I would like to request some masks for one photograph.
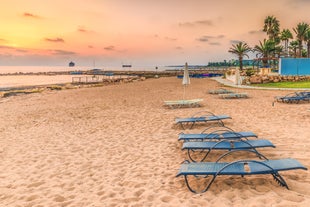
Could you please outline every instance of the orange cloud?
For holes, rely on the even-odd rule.
[[[115,47],[111,45],[111,46],[104,47],[104,50],[110,51],[114,51],[115,49]]]
[[[52,51],[53,55],[75,55],[76,53],[72,51],[60,50],[54,50]]]
[[[207,26],[213,26],[213,22],[210,20],[197,20],[199,21],[187,22],[183,22],[179,23],[179,26],[182,27],[192,27],[200,25]]]
[[[40,16],[30,13],[26,12],[22,15],[25,17],[36,18],[37,19],[42,18]]]
[[[56,42],[64,43],[64,39],[60,38],[56,37],[58,38],[45,38],[45,41],[52,42],[58,43]]]
[[[93,31],[87,29],[83,26],[79,26],[77,31],[83,33],[89,33]]]

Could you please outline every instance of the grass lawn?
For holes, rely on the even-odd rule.
[[[262,87],[279,88],[310,88],[310,81],[304,81],[300,82],[284,82],[272,83],[256,84],[252,84],[252,86]]]

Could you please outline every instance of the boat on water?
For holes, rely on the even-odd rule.
[[[122,67],[132,67],[132,65],[130,64],[123,64]]]
[[[74,67],[75,65],[75,63],[71,61],[69,64],[69,67]]]

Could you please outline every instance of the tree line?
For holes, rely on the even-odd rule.
[[[280,22],[276,17],[272,16],[267,16],[264,21],[263,31],[267,33],[268,39],[264,39],[263,41],[259,41],[259,45],[255,45],[252,49],[246,42],[241,41],[237,43],[232,45],[228,52],[235,54],[238,58],[241,71],[243,67],[243,58],[248,56],[248,52],[255,52],[258,59],[262,62],[263,66],[267,66],[269,62],[274,62],[280,57],[292,57],[297,58],[306,57],[310,58],[310,28],[309,24],[304,22],[298,23],[296,27],[292,29],[295,34],[295,40],[292,33],[289,29],[283,29],[281,32],[280,26]],[[307,47],[304,50],[304,42]],[[284,46],[280,44],[283,42]]]

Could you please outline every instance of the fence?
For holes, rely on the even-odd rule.
[[[302,75],[310,75],[310,58],[280,58],[279,65],[279,73],[282,75],[293,75],[297,76]]]

